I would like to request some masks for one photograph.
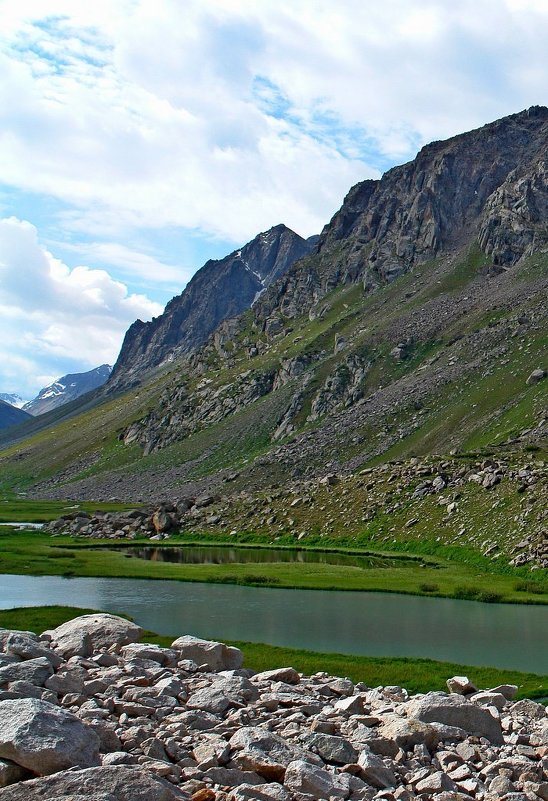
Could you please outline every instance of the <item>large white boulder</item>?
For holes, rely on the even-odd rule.
[[[243,661],[243,654],[239,649],[214,641],[205,640],[189,635],[185,635],[178,638],[172,643],[171,647],[180,653],[180,658],[193,661],[198,665],[207,665],[214,671],[234,670],[241,668]]]
[[[73,656],[89,657],[96,651],[112,649],[119,650],[122,646],[138,641],[143,633],[143,629],[137,625],[123,618],[105,613],[96,613],[75,618],[61,625],[47,633],[51,639],[52,647],[65,658]]]

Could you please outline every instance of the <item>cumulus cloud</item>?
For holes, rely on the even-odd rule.
[[[136,318],[149,319],[163,310],[144,295],[130,294],[124,284],[115,280],[105,270],[94,270],[81,266],[70,269],[40,245],[35,227],[28,222],[8,217],[0,221],[0,335],[3,381],[29,396],[42,386],[43,372],[58,376],[73,369],[89,369],[101,363],[113,363],[118,353],[125,330]]]

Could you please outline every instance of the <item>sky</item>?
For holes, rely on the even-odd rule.
[[[221,258],[281,221],[304,237],[320,232],[356,181],[379,177],[387,168],[412,159],[420,146],[479,126],[532,105],[548,104],[548,0],[298,0],[0,0],[0,392],[16,392],[27,399],[62,374],[87,370],[116,358],[125,332],[134,319],[151,320],[209,258]]]

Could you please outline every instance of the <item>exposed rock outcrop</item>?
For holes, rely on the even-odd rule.
[[[391,281],[413,267],[478,236],[484,253],[491,255],[496,265],[510,266],[546,240],[547,198],[546,152],[548,147],[548,107],[533,107],[470,132],[424,146],[413,161],[390,170],[378,181],[368,180],[355,185],[347,195],[341,208],[322,231],[315,256],[294,267],[259,299],[254,308],[258,318],[266,319],[277,311],[291,318],[316,304],[328,291],[341,284],[361,281],[366,289]]]
[[[223,320],[236,316],[250,307],[263,291],[285,272],[297,260],[309,253],[315,242],[303,239],[284,225],[278,225],[259,235],[245,246],[222,259],[208,261],[193,277],[183,292],[168,303],[162,315],[147,323],[138,320],[128,329],[108,387],[117,388],[139,381],[146,372],[169,359],[190,351],[204,343]]]

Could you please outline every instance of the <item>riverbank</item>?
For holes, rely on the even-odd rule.
[[[263,643],[254,643],[238,640],[227,640],[227,644],[238,648],[244,653],[244,666],[255,671],[261,671],[280,668],[290,664],[301,673],[310,675],[322,670],[331,674],[348,676],[354,683],[363,682],[369,686],[390,685],[404,686],[412,693],[444,690],[447,677],[454,675],[467,675],[479,686],[494,686],[498,684],[514,684],[518,686],[517,698],[543,698],[548,696],[548,676],[512,670],[473,666],[427,659],[398,658],[394,657],[367,657],[342,654],[326,653],[274,646]],[[96,610],[64,606],[42,606],[0,610],[0,628],[37,631],[54,628],[82,614],[93,614]],[[169,636],[146,631],[142,639],[167,648],[179,631]]]
[[[237,647],[183,635],[163,646],[142,642],[147,633],[130,621],[108,614],[97,613],[77,618],[41,634],[3,630],[0,642],[0,678],[5,689],[0,700],[0,754],[3,768],[0,801],[38,801],[42,799],[110,798],[155,801],[309,801],[326,798],[336,801],[371,801],[378,799],[474,798],[489,801],[545,798],[548,778],[546,708],[530,699],[516,700],[516,685],[502,684],[480,691],[464,676],[447,677],[447,691],[413,695],[406,687],[383,684],[375,687],[323,670],[307,676],[286,663],[279,669],[258,672],[245,667],[245,656]]]
[[[385,566],[368,568],[308,562],[273,562],[213,564],[182,564],[141,559],[124,551],[151,544],[149,539],[137,539],[130,542],[114,543],[110,540],[89,540],[77,537],[55,536],[40,532],[14,532],[8,529],[0,532],[0,572],[9,574],[156,579],[301,589],[385,592],[508,603],[548,604],[548,582],[544,576],[532,575],[527,569],[504,566],[504,572],[476,555],[475,560],[465,551],[452,559],[435,554],[404,554],[386,549],[360,549],[338,546],[332,547],[331,552],[360,556],[373,555],[385,561]],[[204,536],[174,535],[168,541],[154,542],[154,547],[196,546],[203,542],[229,548],[245,546],[272,547],[271,543],[240,533],[230,541]],[[317,549],[278,541],[276,547],[302,550],[309,554],[330,552],[326,545]]]

